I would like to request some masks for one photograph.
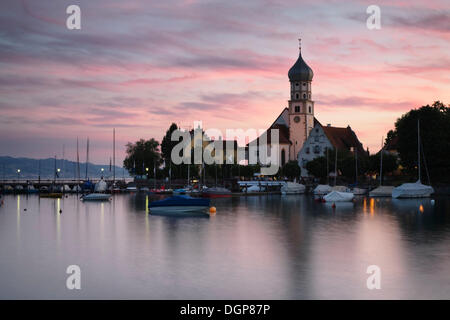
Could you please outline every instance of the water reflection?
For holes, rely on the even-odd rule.
[[[140,193],[132,195],[115,195],[111,202],[94,203],[82,202],[74,195],[61,199],[41,199],[34,197],[4,196],[5,205],[0,209],[0,298],[73,298],[64,288],[64,271],[68,264],[81,265],[87,284],[78,297],[101,298],[261,299],[344,298],[447,298],[450,287],[446,281],[450,264],[448,249],[450,245],[450,202],[448,198],[409,200],[357,197],[355,202],[330,204],[316,202],[309,196],[279,196],[271,195],[211,200],[218,213],[210,218],[187,217],[182,218],[152,215],[148,209],[149,202],[162,198]],[[383,275],[382,290],[375,292],[366,289],[366,267],[372,264],[380,266]],[[29,210],[23,215],[24,206]]]

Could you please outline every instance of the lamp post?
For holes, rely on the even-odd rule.
[[[61,170],[60,168],[57,168],[57,178],[59,178]]]
[[[20,180],[20,175],[21,169],[17,169],[18,180]]]
[[[101,178],[103,178],[104,168],[101,168]]]

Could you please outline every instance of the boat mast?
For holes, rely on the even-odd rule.
[[[327,181],[327,185],[329,185],[329,170],[328,155],[328,146],[326,149],[326,169]]]
[[[381,143],[380,160],[380,186],[382,186],[382,168],[383,160],[382,162],[383,157],[383,153],[384,149],[383,141],[384,137],[382,137]]]
[[[86,159],[86,167],[85,178],[87,181],[88,177],[88,169],[89,153],[89,138],[87,138],[87,144]]]
[[[420,121],[419,118],[417,124],[418,140],[417,138],[418,142],[418,179],[420,183],[421,181],[421,170],[420,153]]]
[[[80,169],[79,152],[79,141],[77,136],[77,175],[76,177],[78,186],[79,186],[80,182]],[[78,191],[78,187],[77,188],[77,193]]]
[[[335,168],[334,172],[335,170],[334,179],[334,184],[336,187],[337,173],[337,148],[336,146],[335,157]]]
[[[354,150],[355,154],[355,185],[357,185],[358,179],[358,165],[357,152],[357,148],[356,146]]]
[[[113,128],[113,187],[115,183],[115,128]]]
[[[188,181],[188,186],[190,186],[190,164],[186,165],[188,166],[188,171],[187,175]]]

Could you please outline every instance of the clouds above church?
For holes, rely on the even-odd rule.
[[[30,156],[48,156],[60,151],[58,145],[66,144],[66,154],[73,152],[76,136],[90,135],[98,147],[92,151],[94,161],[105,162],[104,152],[110,145],[110,128],[117,127],[118,144],[143,137],[161,137],[172,121],[184,126],[192,125],[194,120],[202,120],[206,126],[221,128],[266,128],[287,104],[290,89],[286,73],[298,57],[297,38],[303,37],[303,58],[314,71],[313,96],[316,101],[315,115],[321,122],[341,126],[351,125],[366,145],[374,147],[402,112],[437,99],[449,102],[449,13],[447,0],[378,2],[382,10],[382,30],[370,31],[365,27],[367,1],[309,1],[278,0],[220,1],[187,0],[149,1],[139,0],[121,1],[117,0],[75,1],[82,9],[82,30],[67,30],[65,26],[65,8],[74,1],[32,0],[5,0],[0,3],[0,113],[0,150],[13,155]],[[21,144],[9,143],[16,138]]]

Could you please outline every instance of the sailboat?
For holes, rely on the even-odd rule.
[[[414,183],[405,183],[393,189],[392,194],[392,198],[423,198],[430,197],[434,190],[431,186],[425,185],[421,183],[421,165],[420,158],[421,160],[420,151],[421,151],[420,146],[420,122],[418,119],[418,180]]]
[[[382,179],[383,159],[383,153],[384,149],[383,138],[382,136],[382,147],[380,153],[380,186],[369,192],[369,196],[372,197],[391,197],[394,187],[390,186],[383,186],[382,183]]]
[[[335,163],[334,182],[334,187],[332,187],[332,191],[323,197],[323,200],[327,202],[337,202],[348,201],[352,201],[354,197],[354,195],[352,192],[348,192],[348,188],[344,186],[338,186],[336,185],[337,173],[338,175],[337,166],[337,149],[336,147],[335,159]]]

